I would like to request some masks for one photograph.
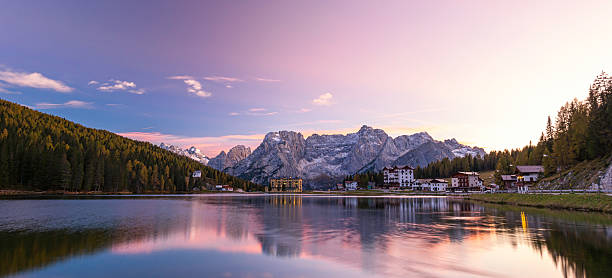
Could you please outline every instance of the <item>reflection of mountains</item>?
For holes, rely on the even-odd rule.
[[[516,241],[528,243],[537,250],[546,250],[565,272],[579,276],[596,277],[612,273],[612,233],[609,229],[612,220],[611,216],[529,209],[521,219],[521,211],[513,208],[481,205],[445,198],[337,198],[277,195],[257,197],[227,197],[164,201],[164,210],[154,211],[128,209],[120,216],[105,207],[97,208],[100,214],[114,215],[107,220],[91,219],[75,228],[69,219],[50,228],[22,227],[20,232],[0,231],[0,276],[38,268],[76,256],[108,251],[116,253],[148,253],[171,248],[196,249],[213,249],[226,252],[257,253],[286,257],[316,257],[379,271],[385,263],[403,263],[389,254],[404,252],[404,257],[412,254],[408,246],[416,251],[432,249],[444,244],[494,236],[506,236]],[[118,200],[118,202],[135,202],[132,200]]]

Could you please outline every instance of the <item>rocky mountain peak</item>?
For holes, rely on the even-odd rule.
[[[362,126],[358,132],[356,133],[361,133],[370,132],[374,130],[372,127],[366,125],[362,125]]]
[[[237,145],[232,148],[226,153],[225,151],[221,151],[218,155],[209,161],[208,165],[216,169],[222,170],[233,167],[241,161],[248,157],[251,153],[251,148],[243,145]]]
[[[227,154],[227,158],[234,161],[236,163],[247,157],[251,154],[251,148],[243,145],[237,145],[229,150]]]
[[[433,141],[434,139],[427,132],[423,131],[424,132],[419,132],[411,135],[409,136],[416,138],[422,138],[424,139]]]
[[[270,177],[291,176],[304,178],[306,185],[316,186],[326,184],[331,184],[345,176],[359,172],[374,171],[380,171],[383,167],[399,163],[414,166],[423,166],[430,162],[438,160],[446,157],[451,158],[485,152],[480,149],[462,145],[453,139],[445,141],[436,141],[426,132],[421,132],[410,135],[404,135],[393,138],[387,135],[384,130],[364,125],[356,133],[325,135],[314,134],[305,139],[301,133],[292,131],[280,131],[268,133],[260,145],[249,155],[231,167],[225,168],[226,172],[257,183],[267,184]],[[249,153],[243,145],[235,150],[240,154]]]

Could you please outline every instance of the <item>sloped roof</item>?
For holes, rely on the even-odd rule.
[[[517,171],[521,173],[543,173],[544,171],[544,170],[543,166],[539,165],[529,165],[527,166],[516,166]]]
[[[460,175],[475,176],[479,176],[479,173],[477,172],[458,172],[456,173],[452,176],[456,175]]]
[[[516,181],[516,176],[512,175],[501,175],[502,180],[505,181]]]
[[[432,179],[431,182],[438,183],[448,183],[446,180],[442,179]]]
[[[426,183],[449,183],[446,180],[442,179],[417,179],[417,182],[421,184]]]

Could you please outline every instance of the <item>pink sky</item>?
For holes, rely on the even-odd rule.
[[[424,130],[437,139],[455,138],[459,141],[489,150],[521,147],[537,140],[549,115],[554,117],[559,107],[574,98],[584,99],[589,84],[600,71],[610,70],[612,63],[612,38],[607,35],[612,25],[610,1],[319,1],[296,2],[280,1],[209,2],[151,3],[145,6],[124,2],[125,9],[117,10],[112,0],[88,5],[10,3],[0,13],[0,52],[0,89],[1,97],[85,124],[156,143],[163,141],[188,147],[195,144],[211,156],[236,144],[256,146],[266,132],[292,129],[306,134],[355,132],[363,124],[384,129],[393,136]]]

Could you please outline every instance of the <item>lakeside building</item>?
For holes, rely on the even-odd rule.
[[[193,172],[192,175],[193,178],[200,178],[201,176],[201,171],[199,170],[197,170]]]
[[[516,182],[517,180],[516,175],[501,175],[502,184],[506,190],[507,189],[513,188],[516,186]]]
[[[539,165],[530,165],[526,166],[516,166],[516,172],[517,172],[516,176],[517,182],[529,183],[533,183],[537,181],[540,175],[544,173],[544,169],[543,166]]]
[[[348,190],[357,190],[358,186],[358,182],[356,181],[345,181],[344,186],[345,189]]]
[[[539,179],[540,175],[544,173],[544,168],[540,165],[523,165],[521,166],[516,166],[516,186],[519,193],[523,193],[529,191],[529,186],[534,184]]]
[[[216,185],[215,188],[216,190],[221,191],[233,192],[234,190],[232,186],[228,185]]]
[[[302,188],[303,180],[300,178],[284,177],[279,178],[271,178],[269,186],[265,188],[267,192],[302,192]]]
[[[448,182],[446,180],[442,179],[417,179],[413,188],[416,190],[428,191],[439,192],[445,192],[448,186]]]
[[[389,187],[412,188],[415,182],[414,175],[414,169],[409,166],[395,166],[393,167],[386,167],[383,169],[384,183],[385,186]]]
[[[343,183],[339,183],[337,184],[336,185],[336,190],[340,191],[344,191],[345,188]]]
[[[483,186],[483,181],[480,177],[478,172],[458,172],[453,174],[451,180],[451,191],[472,191],[481,190]]]
[[[516,174],[508,175],[501,175],[502,182],[505,189],[509,190],[513,190],[515,189],[519,192],[523,193],[529,191],[529,186],[534,184],[539,179],[540,175],[544,173],[544,168],[540,165],[520,165],[516,167]]]

